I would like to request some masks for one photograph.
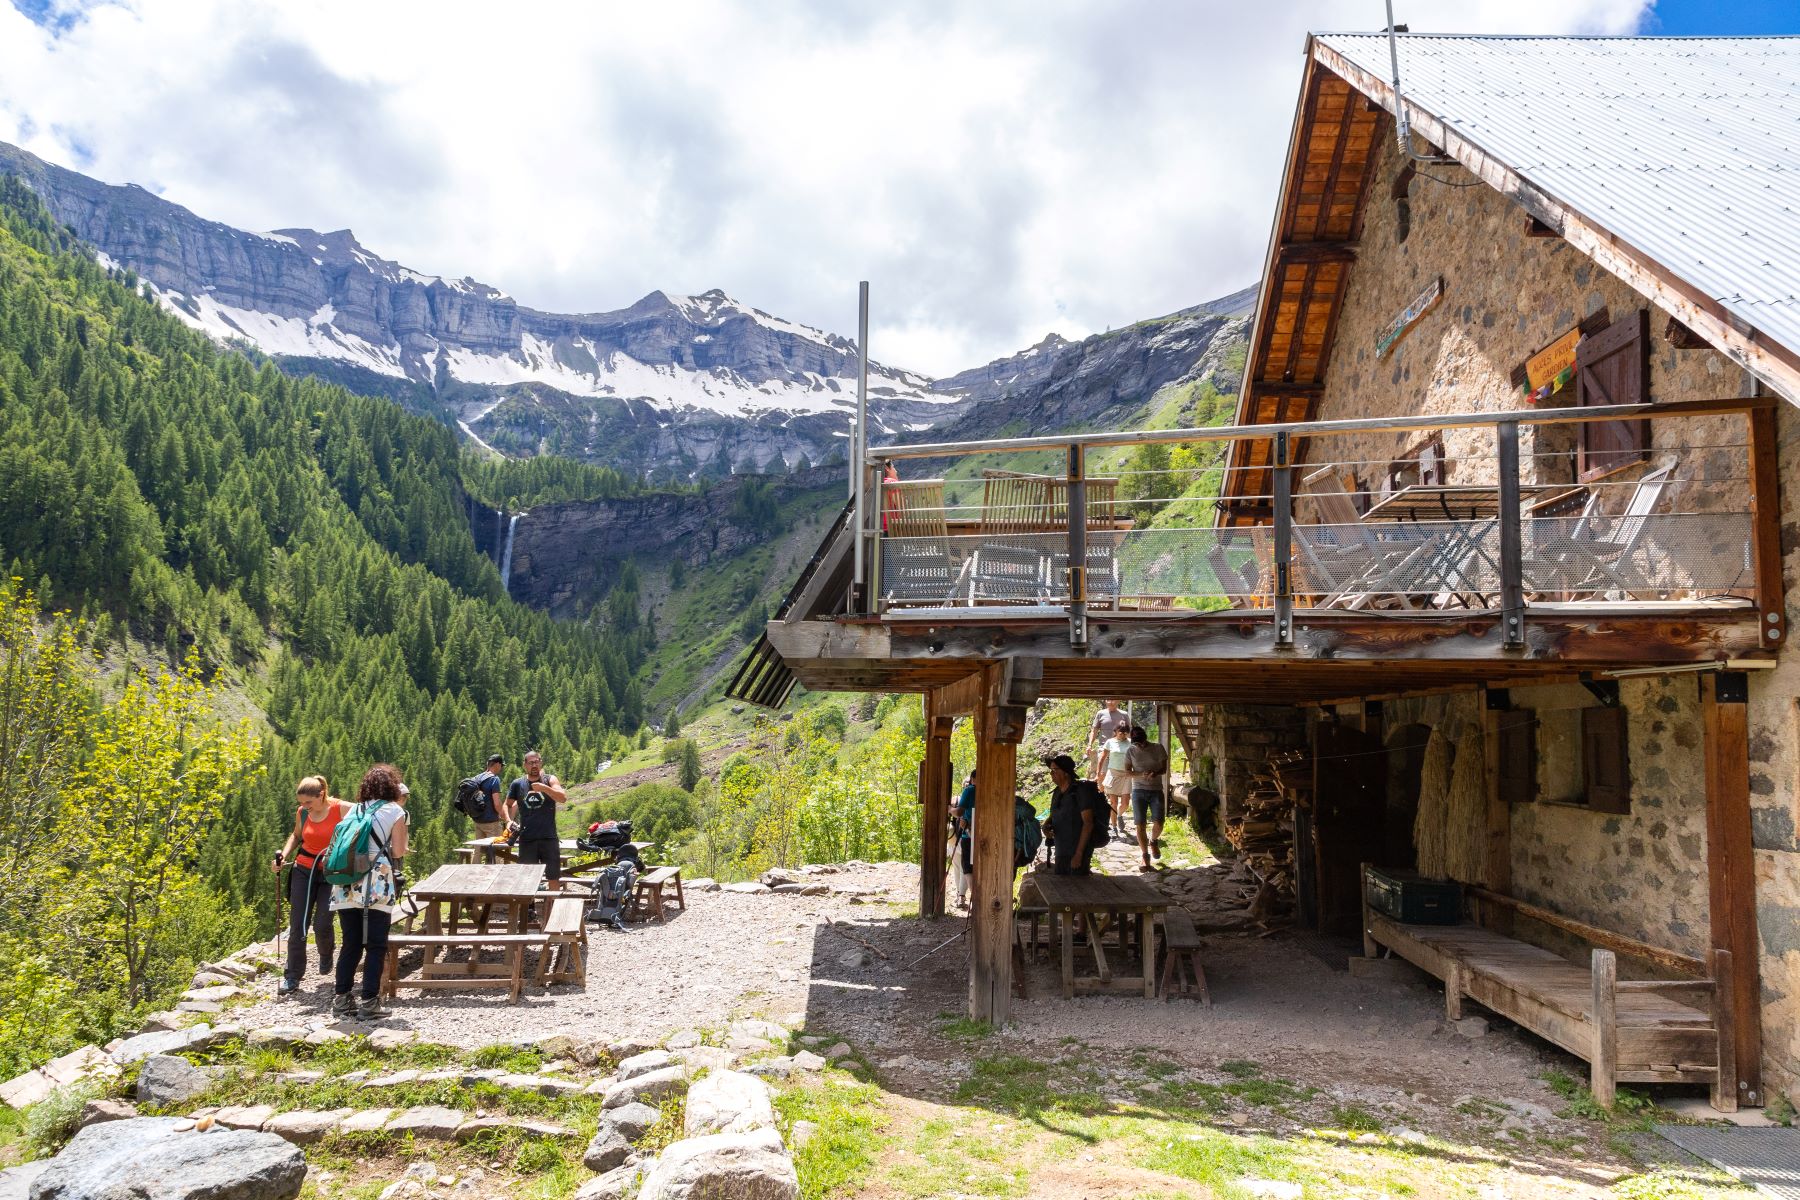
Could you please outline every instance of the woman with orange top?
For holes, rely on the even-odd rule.
[[[305,969],[306,934],[310,925],[314,934],[322,974],[332,973],[334,957],[334,928],[329,902],[329,889],[321,860],[348,805],[329,795],[326,778],[318,775],[302,778],[296,789],[297,810],[295,825],[282,850],[275,856],[271,868],[278,873],[285,865],[289,867],[287,886],[289,913],[286,965],[278,994],[286,997],[297,990]]]

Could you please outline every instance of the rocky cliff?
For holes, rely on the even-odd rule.
[[[362,390],[407,396],[406,383],[425,385],[470,436],[521,454],[550,450],[629,469],[688,477],[710,467],[819,462],[839,450],[856,393],[856,347],[847,339],[781,319],[713,291],[691,296],[655,292],[620,310],[567,315],[534,310],[483,282],[426,275],[369,251],[347,229],[327,233],[297,228],[255,234],[204,219],[135,185],[109,186],[0,143],[0,170],[23,178],[54,215],[113,264],[136,273],[169,309],[222,340],[242,340],[294,369],[322,372]],[[921,429],[960,407],[962,397],[910,372],[871,363],[872,414],[878,435]]]

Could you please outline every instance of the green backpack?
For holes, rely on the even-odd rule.
[[[384,802],[359,803],[341,819],[320,862],[326,880],[330,885],[347,887],[359,884],[368,876],[383,855],[391,859],[386,844],[375,831],[374,818]],[[377,848],[379,853],[371,853],[371,841]]]

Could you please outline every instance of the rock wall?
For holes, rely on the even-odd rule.
[[[1220,818],[1239,812],[1249,786],[1252,769],[1272,755],[1306,745],[1305,718],[1301,710],[1284,707],[1245,705],[1207,705],[1202,711],[1199,753],[1212,757],[1215,768],[1211,780],[1203,777],[1197,764],[1193,769],[1195,785],[1210,788],[1220,795]]]

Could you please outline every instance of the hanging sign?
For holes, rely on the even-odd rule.
[[[1421,291],[1404,310],[1393,319],[1377,338],[1377,358],[1385,358],[1393,348],[1442,298],[1444,281],[1439,275]]]
[[[1539,403],[1561,390],[1573,379],[1575,373],[1577,347],[1581,339],[1581,328],[1577,326],[1569,329],[1526,361],[1520,393],[1527,402]]]

